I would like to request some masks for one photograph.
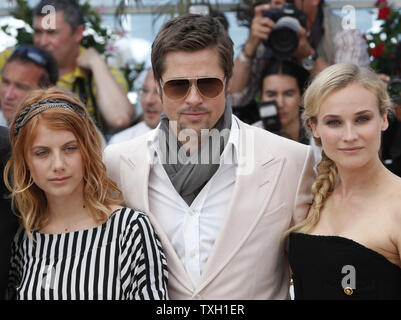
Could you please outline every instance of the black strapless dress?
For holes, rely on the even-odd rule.
[[[336,236],[325,236],[296,233],[291,233],[289,239],[289,260],[293,275],[295,299],[401,299],[401,268],[388,260],[381,254],[347,238]]]

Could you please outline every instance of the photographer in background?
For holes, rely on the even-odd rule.
[[[232,107],[244,107],[251,103],[257,92],[262,70],[270,60],[265,43],[269,43],[269,36],[275,28],[277,22],[268,17],[267,11],[277,10],[272,17],[280,17],[285,16],[285,12],[278,12],[277,6],[282,3],[286,7],[296,12],[292,18],[299,21],[298,32],[298,46],[291,58],[305,68],[311,75],[315,75],[330,64],[342,62],[351,62],[361,66],[369,66],[369,60],[366,42],[357,29],[342,29],[341,18],[333,14],[324,4],[324,0],[287,0],[287,2],[281,1],[268,4],[262,4],[255,7],[252,21],[248,38],[235,62],[230,92]],[[302,28],[300,10],[304,13],[306,23]]]
[[[261,120],[253,125],[259,126],[267,130],[285,137],[305,144],[309,144],[309,140],[307,136],[301,120],[301,98],[310,74],[297,64],[290,61],[280,61],[273,59],[262,72],[262,78],[260,84],[260,94],[259,113]]]

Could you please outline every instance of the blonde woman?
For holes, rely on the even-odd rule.
[[[317,144],[323,146],[322,159],[318,167],[318,175],[312,187],[314,199],[306,220],[289,230],[289,258],[293,275],[295,299],[384,299],[401,298],[401,179],[385,168],[379,157],[381,134],[388,126],[387,117],[390,103],[385,86],[373,71],[350,64],[339,64],[328,67],[318,75],[305,92],[304,99],[305,110],[303,116],[305,123],[312,133]]]
[[[12,203],[20,215],[21,227],[15,237],[12,252],[8,297],[15,299],[75,299],[79,300],[124,299],[167,299],[167,268],[160,242],[145,214],[119,206],[119,190],[114,182],[107,177],[105,167],[102,161],[102,149],[99,134],[84,105],[73,96],[60,89],[53,88],[33,92],[22,102],[10,127],[12,155],[6,166],[4,174],[6,184],[12,193]]]

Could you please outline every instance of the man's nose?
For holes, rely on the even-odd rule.
[[[45,48],[48,45],[49,41],[49,37],[46,32],[43,32],[39,35],[35,35],[35,45],[41,48]]]
[[[189,91],[186,97],[185,101],[189,104],[195,105],[203,102],[203,98],[199,92],[195,84],[192,82],[190,86]]]

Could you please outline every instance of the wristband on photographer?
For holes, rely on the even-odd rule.
[[[310,55],[306,57],[302,60],[302,65],[305,70],[310,71],[314,68],[315,64],[316,61],[318,57],[318,54],[315,50],[314,54]]]

